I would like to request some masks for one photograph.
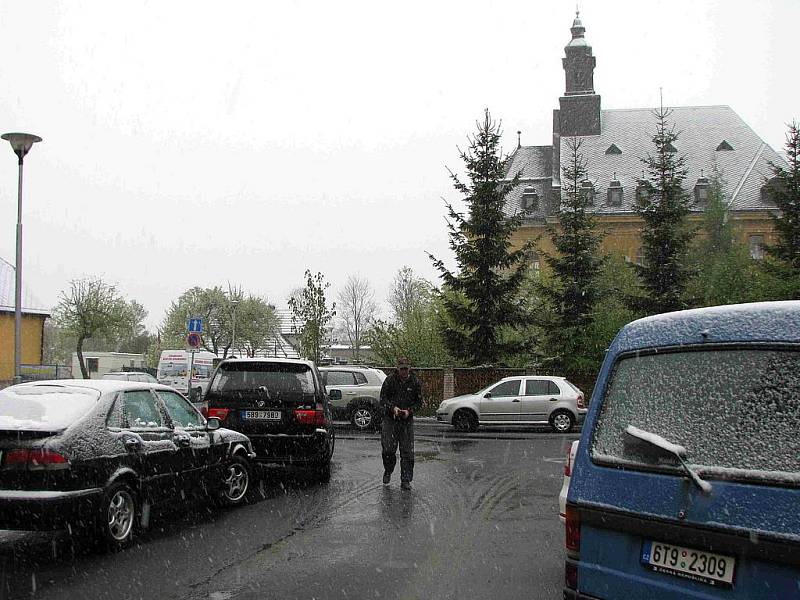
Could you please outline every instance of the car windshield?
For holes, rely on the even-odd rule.
[[[37,385],[39,386],[17,386],[0,390],[0,430],[50,431],[64,429],[88,412],[96,403],[100,396],[99,392],[84,388]]]
[[[314,380],[312,368],[305,364],[297,364],[274,362],[259,362],[255,363],[241,362],[233,362],[220,365],[210,386],[210,391],[219,393],[252,392],[264,393],[270,396],[290,396],[314,394]]]
[[[686,462],[709,476],[800,483],[800,352],[780,349],[720,349],[634,355],[623,358],[616,365],[602,405],[591,449],[593,459],[597,462],[644,468],[663,465],[646,460],[632,445],[626,443],[625,429],[631,426],[653,433],[687,450]]]

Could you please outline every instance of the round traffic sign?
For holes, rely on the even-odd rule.
[[[186,339],[187,345],[191,348],[195,349],[199,349],[201,345],[201,335],[195,332],[193,332],[188,334]]]

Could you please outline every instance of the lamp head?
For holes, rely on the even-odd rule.
[[[41,142],[42,138],[33,134],[21,133],[7,133],[0,136],[3,139],[9,141],[15,154],[19,157],[20,163],[34,143]]]

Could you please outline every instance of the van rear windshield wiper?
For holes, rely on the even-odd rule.
[[[710,494],[712,490],[712,485],[708,482],[704,480],[691,468],[687,464],[684,459],[687,455],[687,451],[685,447],[671,442],[656,434],[629,425],[625,430],[625,434],[632,437],[641,442],[643,442],[652,448],[656,448],[665,454],[676,459],[687,474],[692,482],[705,494]]]

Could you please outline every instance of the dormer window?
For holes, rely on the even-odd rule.
[[[539,197],[534,187],[530,186],[524,188],[521,201],[521,206],[523,210],[531,211],[538,210],[539,206]]]
[[[613,142],[607,149],[605,152],[606,155],[621,155],[622,153],[621,149],[615,144]]]
[[[667,142],[664,147],[665,152],[675,153],[678,151],[677,150],[671,142]]]
[[[620,181],[615,178],[610,183],[607,192],[607,204],[610,206],[621,206],[623,199],[623,188]]]
[[[734,149],[726,140],[722,140],[722,142],[716,147],[716,151],[733,151]]]
[[[640,182],[637,186],[635,191],[636,199],[639,204],[646,203],[649,199],[649,193],[646,185]]]
[[[694,191],[695,203],[699,205],[705,205],[708,203],[710,188],[709,180],[702,175],[697,181],[694,187]]]
[[[589,180],[583,181],[580,185],[579,192],[581,196],[584,200],[587,205],[594,205],[595,197],[595,190],[593,185]]]

